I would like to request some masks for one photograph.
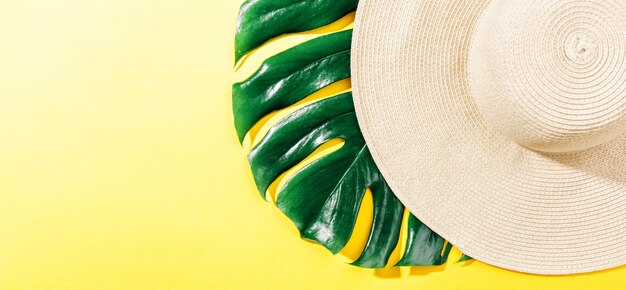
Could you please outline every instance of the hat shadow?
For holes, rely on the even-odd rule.
[[[610,144],[614,142],[610,142],[607,144],[596,146],[593,150],[589,150],[567,153],[557,153],[537,152],[538,154],[576,170],[590,174],[605,179],[621,182],[626,182],[626,170],[622,169],[624,164],[626,164],[626,155],[623,150],[612,148]]]

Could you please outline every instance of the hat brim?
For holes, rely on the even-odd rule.
[[[395,194],[415,216],[466,254],[486,263],[512,270],[540,274],[568,274],[596,271],[626,264],[626,134],[605,144],[577,153],[545,154],[528,149],[499,134],[482,119],[470,94],[466,76],[466,65],[473,32],[480,16],[489,4],[490,0],[461,0],[431,1],[391,0],[385,1],[361,0],[357,11],[352,48],[352,78],[356,111],[362,131],[375,161]]]

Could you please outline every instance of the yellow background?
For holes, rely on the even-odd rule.
[[[546,277],[515,273],[474,262],[467,264],[450,264],[443,268],[373,271],[350,266],[320,247],[300,240],[294,227],[272,205],[260,199],[234,132],[230,101],[230,89],[234,28],[239,0],[116,0],[0,1],[0,290],[75,289],[498,289],[525,289],[626,288],[626,268],[574,276]]]

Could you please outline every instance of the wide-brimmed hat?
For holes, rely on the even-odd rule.
[[[626,0],[360,0],[354,31],[352,58],[352,78],[356,110],[361,128],[374,159],[395,194],[416,217],[468,255],[481,261],[508,269],[541,274],[564,274],[594,271],[626,264]]]

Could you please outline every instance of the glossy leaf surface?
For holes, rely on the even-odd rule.
[[[316,28],[328,24],[349,13],[356,9],[358,0],[248,0],[241,7],[239,15],[235,42],[236,48],[236,62],[247,53],[256,48],[270,39],[287,33],[300,32]]]
[[[352,31],[348,30],[317,38],[285,51],[266,60],[255,74],[246,80],[233,86],[233,109],[236,114],[235,125],[240,141],[242,141],[245,135],[256,122],[269,113],[289,106],[301,100],[311,94],[335,82],[350,77],[350,48]]]
[[[447,261],[449,253],[451,249],[451,244],[447,243],[443,238],[431,230],[414,216],[412,214],[409,218],[407,244],[405,253],[402,259],[398,262],[397,266],[409,266],[420,265],[424,266],[441,265]]]
[[[265,137],[248,155],[254,176],[261,192],[281,173],[295,165],[327,141],[339,138],[346,141],[340,149],[309,164],[292,176],[281,190],[276,204],[294,223],[304,238],[318,242],[334,253],[339,252],[346,244],[350,238],[362,200],[367,188],[371,188],[375,211],[371,233],[361,258],[355,264],[373,267],[383,267],[397,243],[404,208],[390,190],[374,164],[360,132],[353,106],[351,93],[343,93],[311,104],[293,113],[276,124]]]

